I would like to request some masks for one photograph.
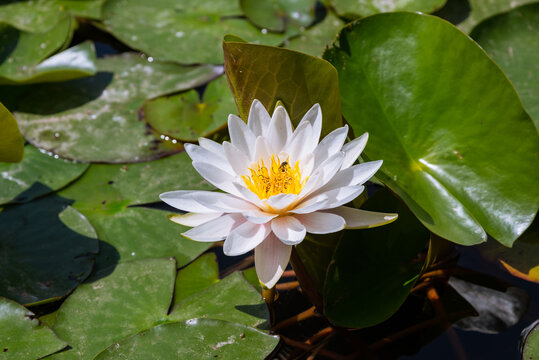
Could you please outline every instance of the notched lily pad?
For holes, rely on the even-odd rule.
[[[190,264],[184,268],[179,270],[177,275],[174,296],[174,302],[173,306],[175,306],[184,299],[198,292],[203,290],[219,281],[219,269],[216,254],[211,252],[201,256]]]
[[[154,99],[147,102],[141,107],[142,118],[160,133],[182,141],[195,141],[200,137],[206,137],[226,126],[228,115],[236,112],[236,105],[227,83],[226,78],[223,76],[207,84],[201,100],[197,91],[193,90],[180,94]]]
[[[36,85],[19,100],[16,113],[22,132],[26,139],[38,147],[43,148],[65,158],[88,162],[107,162],[116,163],[145,161],[180,151],[182,147],[179,143],[165,142],[140,119],[137,112],[139,108],[146,99],[188,89],[203,84],[217,75],[220,70],[212,66],[184,67],[169,63],[151,62],[138,55],[131,53],[126,53],[97,60],[99,72],[91,77],[61,83]]]

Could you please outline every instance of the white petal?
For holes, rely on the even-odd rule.
[[[257,224],[263,224],[268,222],[279,215],[275,214],[269,213],[258,209],[254,209],[256,210],[252,210],[245,212],[241,214],[250,222]]]
[[[171,191],[160,195],[161,200],[170,205],[181,210],[190,212],[201,213],[230,212],[241,212],[256,209],[256,207],[250,203],[240,198],[233,195],[219,192],[207,191]]]
[[[310,123],[312,127],[312,140],[315,144],[315,145],[319,143],[320,138],[322,123],[322,114],[321,109],[319,104],[315,104],[306,112],[300,123],[305,121]]]
[[[274,234],[270,233],[266,239],[259,245],[255,249],[255,267],[259,280],[266,288],[273,288],[280,278],[287,266],[291,255],[292,246],[283,244]]]
[[[314,192],[323,186],[327,183],[336,175],[342,164],[344,157],[344,153],[340,152],[333,155],[322,164],[315,168],[313,174],[309,178],[305,184],[299,195],[299,198],[303,198]]]
[[[268,132],[266,136],[268,149],[272,154],[277,154],[281,151],[288,140],[292,135],[292,125],[288,115],[284,107],[280,106],[277,106],[272,116],[270,124],[268,128]]]
[[[224,160],[223,156],[217,156],[211,151],[203,147],[192,144],[185,144],[184,147],[186,151],[190,158],[194,161],[203,163],[207,163],[226,172],[230,174],[236,174],[232,168],[228,162]]]
[[[207,207],[199,203],[192,195],[196,191],[182,190],[177,191],[172,191],[160,194],[159,196],[162,201],[175,208],[185,211],[189,212],[204,213],[215,213],[219,211]]]
[[[254,154],[252,158],[251,156],[251,160],[256,163],[257,163],[261,160],[263,161],[266,166],[268,166],[271,162],[271,154],[267,145],[265,138],[261,136],[260,136],[255,139]]]
[[[239,194],[238,196],[244,199],[264,211],[268,210],[268,208],[259,197],[250,190],[246,188],[246,186],[243,180],[244,179],[239,180],[239,181],[234,183],[236,190]]]
[[[324,210],[324,212],[328,213],[336,214],[344,218],[347,229],[362,229],[380,226],[390,223],[396,220],[399,214],[391,213],[381,213],[368,211],[342,206],[329,210]]]
[[[246,220],[241,214],[225,214],[218,218],[202,224],[193,228],[181,234],[185,237],[193,240],[205,242],[213,242],[225,239],[233,230],[246,222]]]
[[[251,130],[255,137],[264,135],[268,129],[271,119],[270,115],[262,104],[259,100],[255,99],[252,103],[250,108],[248,120],[248,126]]]
[[[269,209],[272,209],[276,211],[282,210],[286,208],[296,200],[298,199],[298,195],[292,194],[286,194],[282,193],[280,194],[274,195],[263,201]]]
[[[213,165],[203,162],[198,162],[194,161],[192,164],[194,168],[198,171],[200,175],[210,183],[216,187],[224,191],[232,194],[239,195],[236,189],[233,184],[235,180],[235,176]]]
[[[249,166],[251,165],[250,159],[242,152],[229,142],[224,142],[222,148],[227,161],[230,165],[231,169],[238,175],[250,176]]]
[[[306,233],[306,229],[304,225],[298,220],[292,216],[281,216],[276,218],[271,221],[271,228],[273,232],[284,244],[291,245],[295,245],[300,243],[305,237]]]
[[[292,167],[299,160],[301,166],[301,162],[305,155],[312,153],[312,151],[316,145],[312,140],[312,132],[313,130],[311,124],[307,122],[304,122],[297,127],[292,136],[290,140],[282,150],[291,156],[289,160]]]
[[[324,209],[328,209],[340,206],[349,202],[356,198],[364,190],[364,186],[361,185],[351,186],[335,189],[315,195],[310,195],[294,209],[289,212],[299,214],[304,214]]]
[[[315,162],[314,167],[316,168],[330,157],[341,150],[348,133],[348,127],[346,124],[345,126],[337,129],[332,132],[325,137],[318,145],[314,151],[313,154],[315,158]]]
[[[223,158],[224,160],[224,156],[222,152],[222,145],[212,140],[205,138],[201,137],[200,136],[198,140],[200,147],[207,149],[217,156]]]
[[[242,119],[234,115],[229,115],[228,124],[228,128],[232,144],[236,146],[239,150],[244,152],[250,159],[253,153],[253,148],[256,137],[255,136]]]
[[[340,171],[324,186],[318,189],[315,193],[323,192],[342,187],[360,185],[364,183],[374,175],[382,165],[382,161],[378,160],[359,164]]]
[[[298,214],[293,216],[300,221],[306,228],[307,232],[315,234],[326,234],[330,233],[337,232],[345,228],[345,220],[340,216],[331,213],[317,212],[305,214]]]
[[[202,224],[217,218],[221,216],[224,213],[194,213],[190,212],[192,213],[170,215],[168,219],[181,225],[193,227],[198,226]]]
[[[267,236],[270,233],[271,229],[269,224],[255,224],[247,221],[233,230],[227,237],[224,244],[223,249],[224,254],[230,256],[235,256],[244,254],[258,246]]]
[[[345,169],[351,166],[357,159],[365,147],[367,143],[368,137],[368,133],[364,133],[364,134],[346,144],[342,147],[342,151],[345,152],[345,158],[343,162],[342,169]]]

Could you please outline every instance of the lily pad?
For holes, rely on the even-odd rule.
[[[277,101],[281,101],[287,109],[293,124],[297,125],[305,113],[316,103],[320,104],[323,116],[322,134],[327,134],[342,124],[338,77],[336,69],[326,61],[309,55],[281,48],[240,42],[236,39],[226,38],[223,44],[225,56],[225,70],[236,101],[241,118],[246,121],[252,101],[257,98],[272,113]]]
[[[103,20],[108,30],[116,37],[129,46],[142,51],[158,59],[178,62],[186,64],[202,63],[221,64],[223,60],[221,42],[224,35],[231,33],[250,41],[273,45],[278,45],[284,40],[282,35],[261,32],[261,30],[250,24],[248,20],[240,18],[242,14],[238,1],[216,0],[209,2],[194,0],[184,0],[180,2],[173,0],[157,0],[150,2],[143,0],[108,0],[103,6],[102,10]]]
[[[65,81],[93,75],[97,72],[95,48],[92,42],[84,42],[55,55],[34,66],[28,67],[26,66],[18,68],[18,72],[7,73],[0,77],[0,84],[26,84],[44,82],[50,82]]]
[[[24,304],[40,302],[60,298],[72,290],[91,273],[94,261],[92,254],[97,253],[98,243],[95,232],[84,216],[71,207],[66,207],[65,199],[52,195],[28,203],[5,208],[0,214],[0,227],[2,231],[0,238],[1,255],[0,260],[0,295]]]
[[[470,33],[475,26],[484,20],[498,14],[506,12],[522,5],[533,3],[538,0],[491,0],[487,1],[481,0],[468,0],[470,5],[470,13],[467,19],[459,24],[457,25],[463,32]]]
[[[88,164],[79,163],[75,163],[54,157],[43,153],[31,145],[26,145],[24,148],[25,155],[22,162],[16,164],[0,163],[0,204],[26,202],[30,201],[38,197],[60,189],[78,177],[88,168]]]
[[[154,99],[145,103],[141,109],[144,120],[160,133],[182,141],[195,141],[200,137],[207,137],[227,124],[228,115],[236,112],[236,105],[225,77],[223,76],[207,84],[201,100],[197,91],[193,90],[180,94]]]
[[[240,0],[240,4],[241,8],[249,20],[259,27],[270,31],[281,32],[285,31],[287,27],[305,27],[310,25],[314,20],[316,1],[310,0],[287,1],[285,0],[269,0],[265,1],[251,0]]]
[[[137,110],[146,99],[188,89],[202,84],[217,75],[220,70],[212,66],[184,67],[169,63],[151,62],[136,54],[126,53],[97,60],[99,72],[91,77],[61,83],[36,85],[19,100],[16,115],[24,137],[39,148],[43,148],[65,158],[88,162],[108,162],[115,163],[145,161],[180,151],[182,145],[169,142],[165,142],[143,122],[139,120]]]
[[[29,77],[36,70],[33,70],[39,63],[64,46],[70,39],[73,31],[72,24],[72,20],[68,13],[64,13],[56,25],[46,32],[42,33],[32,33],[19,30],[7,24],[0,22],[0,78],[12,79],[15,81]]]
[[[24,140],[19,130],[17,122],[11,113],[5,107],[1,102],[0,105],[0,127],[2,131],[0,134],[0,161],[5,162],[17,162],[22,161],[24,149]],[[0,191],[2,193],[3,188]]]
[[[57,0],[60,4],[66,8],[72,15],[79,17],[87,18],[97,20],[101,19],[101,7],[105,0]]]
[[[72,347],[70,350],[54,355],[52,359],[91,359],[109,345],[123,338],[147,329],[165,319],[172,296],[176,267],[174,260],[168,259],[148,259],[119,264],[109,276],[90,283],[82,284],[61,306],[54,325],[54,331]]]
[[[539,137],[532,121],[523,108],[516,92],[500,69],[475,42],[447,22],[432,16],[410,13],[377,14],[355,22],[343,29],[337,42],[325,55],[339,70],[343,114],[356,133],[370,132],[369,143],[363,153],[366,159],[384,159],[378,177],[401,198],[428,229],[440,236],[458,244],[471,245],[485,241],[488,233],[502,244],[510,246],[530,225],[539,207]]]
[[[485,21],[475,28],[471,35],[503,70],[512,82],[520,96],[525,108],[534,121],[536,128],[539,129],[539,38],[539,3],[521,7]]]
[[[539,359],[539,321],[537,321],[528,328],[524,329],[523,333],[525,337],[522,347],[522,360],[535,360]],[[525,335],[524,332],[528,332]]]
[[[430,233],[414,216],[390,191],[384,189],[379,191],[364,204],[363,209],[373,211],[393,212],[399,214],[399,218],[393,223],[376,228],[361,230],[346,230],[336,249],[327,273],[324,292],[324,312],[330,320],[341,326],[359,328],[375,325],[385,320],[398,310],[407,297],[422,269],[423,261],[418,261],[417,256],[427,245]]]
[[[269,335],[244,325],[219,320],[207,319],[192,319],[182,322],[160,325],[122,340],[110,346],[94,359],[99,360],[123,358],[137,360],[143,360],[153,358],[187,358],[210,359],[214,358],[225,359],[264,359],[271,353],[278,343],[278,337]]]
[[[52,330],[46,326],[40,324],[39,320],[33,318],[34,314],[22,306],[12,301],[0,297],[0,334],[2,353],[0,357],[5,360],[32,359],[38,359],[62,349],[68,345],[68,344],[56,336]]]
[[[203,290],[216,283],[219,282],[219,269],[215,253],[211,252],[201,256],[186,267],[178,271],[175,288],[174,297],[174,306],[175,306],[184,299],[198,292]]]
[[[329,0],[330,3],[339,15],[349,17],[367,16],[380,13],[403,11],[431,13],[443,7],[447,0],[406,0],[402,1],[394,0],[385,1],[375,0]]]
[[[320,57],[324,51],[335,39],[339,31],[345,24],[343,21],[332,13],[328,12],[328,13],[322,22],[318,23],[310,28],[300,32],[300,35],[289,40],[285,44],[286,48],[309,54],[310,55]]]
[[[26,1],[5,1],[0,6],[0,22],[7,23],[20,30],[28,32],[43,33],[47,32],[61,20],[66,13],[60,3],[55,0],[28,0]]]

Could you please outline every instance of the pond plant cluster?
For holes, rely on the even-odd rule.
[[[409,358],[446,331],[453,353],[436,355],[436,359],[501,358],[539,359],[538,293],[539,273],[539,231],[536,216],[539,206],[539,2],[527,0],[419,0],[397,1],[367,0],[152,0],[7,0],[0,3],[0,359],[386,359]],[[294,127],[313,130],[316,126],[298,124],[316,103],[322,113],[321,138],[345,128],[340,145],[363,143],[360,164],[384,160],[364,191],[346,205],[358,214],[391,213],[383,224],[368,219],[354,228],[325,234],[308,233],[320,223],[307,226],[307,234],[289,247],[291,268],[280,268],[278,285],[264,280],[254,266],[265,260],[250,253],[234,258],[223,256],[223,242],[197,242],[182,237],[191,226],[200,223],[161,203],[158,195],[175,190],[219,191],[224,185],[204,179],[193,166],[189,151],[236,139],[226,124],[230,113],[247,121],[254,100],[263,110],[287,113]],[[523,330],[520,338],[511,338],[513,349],[484,357],[467,355],[460,342],[461,331],[495,335],[517,325]],[[471,252],[489,266],[487,271],[463,265],[462,258]],[[300,172],[281,158],[273,169],[295,176]]]

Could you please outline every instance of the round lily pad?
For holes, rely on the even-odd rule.
[[[11,25],[16,28],[27,32],[44,33],[50,30],[53,26],[59,22],[66,13],[62,10],[65,10],[57,0],[28,0],[26,1],[4,1],[0,6],[0,21]]]
[[[330,3],[339,15],[350,17],[366,16],[380,13],[402,11],[413,11],[429,13],[433,12],[438,9],[443,7],[447,0],[406,0],[402,1],[358,0],[329,0]]]
[[[309,54],[318,57],[322,56],[324,51],[335,39],[340,30],[345,24],[342,20],[329,11],[323,21],[305,30],[301,31],[298,36],[286,41],[285,46],[286,48]]]
[[[43,153],[31,145],[24,146],[24,159],[19,163],[12,164],[4,163],[0,163],[0,204],[24,202],[28,202],[38,197],[60,189],[78,177],[88,168],[88,164],[80,163],[76,163],[56,158],[50,155]]]
[[[219,282],[219,267],[217,261],[216,253],[210,252],[201,256],[183,269],[179,270],[176,279],[174,298],[174,306],[176,305],[184,299],[198,292],[203,290],[216,283]]]
[[[202,84],[217,75],[220,70],[212,66],[184,67],[169,63],[158,63],[132,53],[126,53],[97,60],[99,72],[94,76],[67,82],[34,86],[18,102],[16,115],[22,132],[26,139],[37,147],[45,149],[66,158],[87,162],[106,162],[115,163],[144,161],[164,156],[181,150],[181,144],[164,141],[142,121],[138,117],[138,109],[146,99],[191,88]]]
[[[470,14],[464,21],[458,24],[458,27],[463,31],[467,33],[471,32],[474,27],[475,26],[484,20],[498,14],[506,12],[523,5],[536,2],[538,0],[491,0],[487,1],[481,0],[468,0],[470,7]]]

